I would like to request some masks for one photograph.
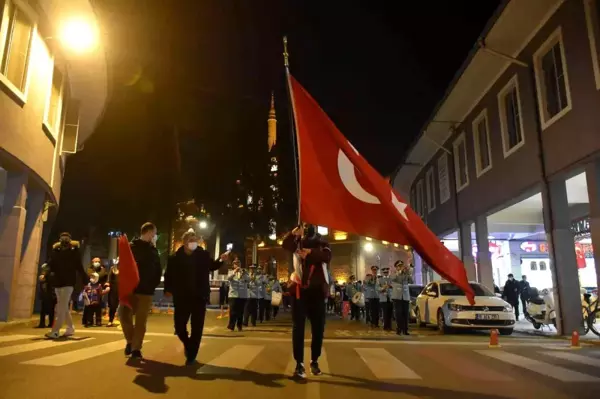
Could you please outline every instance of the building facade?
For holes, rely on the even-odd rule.
[[[600,241],[600,112],[600,72],[598,59],[600,52],[600,2],[596,0],[513,0],[504,2],[492,18],[406,157],[394,176],[394,187],[405,195],[409,195],[412,206],[428,225],[463,261],[470,279],[476,279],[491,288],[493,284],[502,286],[508,272],[512,272],[518,280],[522,274],[535,276],[539,288],[553,288],[558,310],[559,331],[566,334],[578,329],[582,322],[580,287],[597,288],[600,276],[597,264],[600,255],[594,252],[591,243]]]
[[[104,50],[97,38],[97,20],[89,0],[0,0],[0,321],[30,317],[33,309],[41,246],[47,239],[51,223],[58,210],[62,180],[68,155],[80,150],[84,141],[93,131],[104,110],[107,94],[107,68]]]

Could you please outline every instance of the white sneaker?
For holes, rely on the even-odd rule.
[[[74,335],[75,331],[74,329],[67,329],[63,335],[61,336],[66,337],[70,337]]]
[[[50,339],[58,339],[59,337],[59,333],[57,332],[51,332],[53,331],[46,333],[45,336],[46,337]]]

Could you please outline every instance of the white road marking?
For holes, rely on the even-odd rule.
[[[235,345],[207,364],[199,369],[197,373],[200,374],[211,374],[215,373],[217,368],[221,368],[224,370],[219,370],[217,374],[239,374],[244,370],[246,370],[248,366],[260,353],[265,347],[261,345]]]
[[[124,345],[122,340],[99,345],[98,345],[48,356],[35,359],[23,362],[20,364],[48,366],[53,366],[57,367],[66,365],[85,360],[91,359],[95,357],[119,350],[124,350]],[[144,341],[145,344],[150,341]]]
[[[573,362],[587,365],[595,367],[600,367],[600,359],[589,357],[571,352],[555,351],[548,351],[546,352],[542,352],[542,354],[556,358]]]
[[[38,342],[18,345],[0,348],[0,357],[23,353],[38,350],[73,344],[95,339],[96,338],[85,338],[87,339],[75,340],[72,339],[68,340],[42,340]]]
[[[10,335],[0,336],[0,343],[22,340],[34,338],[39,338],[39,336],[29,335],[18,335],[14,334],[16,335]]]
[[[422,378],[411,369],[383,348],[355,348],[355,350],[376,378],[383,380],[396,379],[420,379]]]
[[[523,368],[548,377],[556,379],[563,382],[598,382],[600,379],[596,377],[570,370],[566,368],[554,365],[507,352],[492,350],[478,350],[477,353],[496,359],[515,366]]]

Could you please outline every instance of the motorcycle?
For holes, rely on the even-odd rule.
[[[556,329],[556,314],[554,304],[553,289],[543,289],[540,293],[536,287],[535,288],[530,288],[530,298],[527,307],[527,312],[525,315],[526,319],[532,323],[535,329],[539,329],[544,326],[549,326],[552,324]]]

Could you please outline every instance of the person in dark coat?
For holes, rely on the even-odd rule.
[[[325,299],[328,295],[329,289],[327,267],[331,259],[331,251],[329,245],[317,232],[315,226],[307,224],[296,228],[283,239],[282,247],[298,256],[301,262],[301,276],[291,276],[289,288],[292,308],[293,330],[292,342],[294,358],[297,364],[293,375],[298,378],[306,378],[304,363],[304,339],[306,318],[310,320],[312,336],[310,369],[313,375],[320,375],[321,371],[319,367],[318,360],[321,354],[325,323]]]
[[[67,326],[64,336],[72,336],[75,331],[69,308],[69,303],[75,286],[79,282],[85,285],[88,279],[84,270],[81,258],[79,242],[72,240],[70,234],[65,232],[60,234],[60,241],[53,245],[48,264],[50,271],[51,283],[55,289],[57,300],[57,317],[51,332],[46,334],[47,337],[53,339],[59,338],[62,325],[66,322]]]
[[[110,270],[108,276],[108,281],[106,285],[108,290],[107,301],[109,309],[109,321],[108,326],[111,327],[115,325],[114,320],[119,304],[118,288],[119,282],[119,278],[118,259]]]
[[[48,317],[48,327],[52,328],[53,326],[55,313],[56,299],[56,294],[54,288],[52,287],[50,275],[50,269],[47,264],[43,264],[41,268],[41,272],[38,278],[39,282],[39,288],[41,304],[40,317],[40,321],[37,328],[46,328],[46,324],[45,321],[47,315]]]
[[[523,314],[526,315],[528,314],[527,309],[527,302],[529,301],[530,297],[530,284],[527,280],[527,276],[526,275],[522,275],[522,280],[519,282],[520,296],[522,306]]]
[[[187,366],[195,363],[201,341],[205,319],[207,300],[210,290],[210,283],[209,274],[220,268],[227,257],[228,253],[223,254],[218,261],[213,260],[208,252],[198,245],[198,239],[194,232],[185,232],[182,238],[183,245],[169,258],[164,281],[164,288],[165,296],[173,296],[175,331],[184,346]],[[191,318],[191,334],[188,333],[187,325]]]
[[[507,302],[513,306],[515,313],[516,319],[519,320],[519,298],[520,288],[519,283],[514,278],[513,274],[509,274],[508,279],[504,285],[503,292],[502,296]]]

